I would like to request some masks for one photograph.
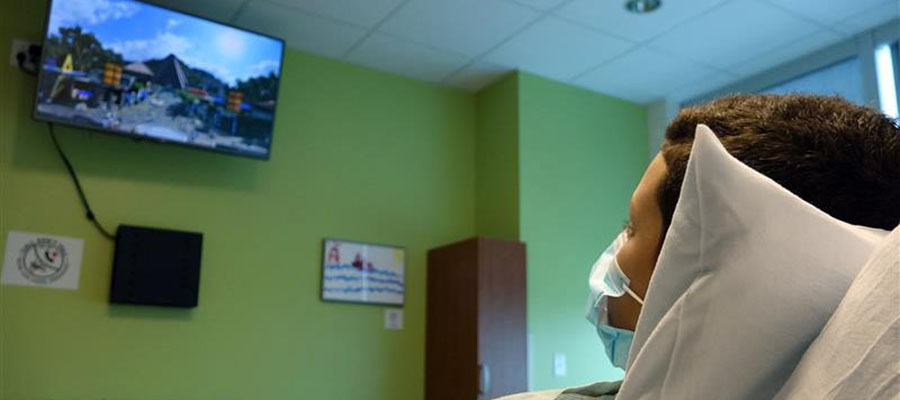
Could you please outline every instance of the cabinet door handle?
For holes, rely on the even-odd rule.
[[[490,390],[490,371],[489,366],[483,364],[478,364],[479,374],[479,394],[487,394]]]

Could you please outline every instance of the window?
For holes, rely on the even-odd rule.
[[[863,78],[860,72],[860,61],[858,57],[852,57],[820,69],[813,71],[759,91],[761,93],[775,94],[804,93],[828,95],[839,95],[852,102],[859,104],[866,104],[863,86]]]
[[[896,30],[900,20],[894,19],[853,36],[739,81],[700,95],[679,101],[678,106],[683,107],[703,103],[718,97],[734,93],[758,93],[777,94],[800,93],[840,96],[856,104],[878,108],[886,115],[900,122],[900,31]]]
[[[887,115],[892,118],[900,118],[900,110],[898,110],[897,76],[898,62],[898,41],[892,44],[886,43],[875,47],[875,65],[879,99],[881,110]]]

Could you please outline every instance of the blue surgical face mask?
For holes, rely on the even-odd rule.
[[[607,355],[614,366],[625,369],[627,363],[634,332],[610,326],[608,319],[608,297],[620,297],[626,293],[643,306],[643,300],[629,288],[630,281],[622,271],[617,262],[616,255],[628,238],[623,231],[603,253],[594,264],[591,270],[589,280],[590,294],[586,318],[596,326],[598,334],[606,350]]]

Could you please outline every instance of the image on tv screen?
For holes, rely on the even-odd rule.
[[[132,0],[52,0],[44,43],[34,112],[37,119],[95,128],[120,134],[259,158],[269,158],[284,43],[280,40]]]

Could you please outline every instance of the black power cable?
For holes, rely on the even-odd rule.
[[[86,217],[101,233],[105,237],[114,241],[116,236],[105,229],[97,219],[90,206],[76,173],[71,163],[61,147],[55,134],[53,123],[48,123],[49,131],[52,141],[69,174],[73,181],[81,202],[86,212]],[[27,52],[20,52],[15,56],[20,70],[35,76],[39,75],[37,69],[30,69],[25,66],[25,61],[28,60],[35,66],[39,65],[42,47],[38,45],[30,45]]]
[[[111,240],[115,240],[115,235],[106,230],[97,219],[90,206],[74,169],[71,163],[61,147],[55,134],[53,123],[48,123],[49,130],[51,138],[56,149],[74,183],[76,189],[81,202],[86,212],[87,219],[92,222],[95,227],[107,238]]]

